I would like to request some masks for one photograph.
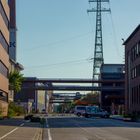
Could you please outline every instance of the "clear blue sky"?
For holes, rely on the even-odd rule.
[[[93,63],[89,59],[93,57],[94,52],[95,20],[95,13],[87,14],[86,10],[92,8],[92,6],[88,4],[88,0],[17,0],[17,26],[18,30],[17,35],[17,43],[18,47],[17,56],[19,62],[23,65],[25,69],[23,72],[25,76],[32,76],[48,78],[92,78],[92,67]],[[140,7],[140,0],[111,0],[110,4],[111,8],[111,14],[104,12],[102,21],[103,27],[103,39],[104,57],[105,63],[123,63],[124,53],[124,48],[122,45],[122,38],[126,39],[130,34],[136,27],[140,22]],[[106,4],[105,7],[109,7]]]

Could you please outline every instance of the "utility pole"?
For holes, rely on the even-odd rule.
[[[94,56],[93,61],[93,80],[97,80],[99,79],[100,69],[101,65],[104,63],[103,52],[102,34],[102,12],[109,12],[111,11],[110,8],[104,8],[102,7],[102,3],[109,2],[109,0],[89,0],[89,3],[92,3],[93,2],[97,4],[97,6],[96,7],[86,11],[89,13],[90,12],[96,12],[96,25],[95,40]]]

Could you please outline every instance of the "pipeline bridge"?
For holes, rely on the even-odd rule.
[[[124,90],[124,80],[101,80],[85,79],[81,79],[67,78],[63,79],[59,78],[58,79],[53,78],[49,79],[39,78],[25,78],[23,82],[22,89],[27,89],[42,90],[65,91],[100,91],[104,90],[104,91],[108,90],[113,91],[120,90]],[[75,83],[80,84],[91,84],[91,86],[90,86],[74,85]],[[92,83],[98,84],[98,86],[92,86]],[[72,85],[65,85],[68,84],[74,84]],[[58,84],[62,84],[60,85],[58,85]]]

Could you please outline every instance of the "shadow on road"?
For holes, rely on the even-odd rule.
[[[125,122],[118,120],[109,119],[97,118],[89,118],[75,117],[67,118],[63,117],[51,118],[52,117],[48,118],[49,129],[50,128],[68,128],[85,127],[127,127],[127,128],[129,127],[140,128],[140,123],[134,122]]]
[[[38,122],[32,122],[26,121],[22,118],[11,118],[13,119],[8,119],[0,120],[0,126],[9,126],[22,127],[31,127],[38,128],[42,125]]]

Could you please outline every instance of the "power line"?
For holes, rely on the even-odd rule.
[[[37,68],[48,67],[57,66],[70,64],[74,64],[75,62],[75,64],[83,62],[82,63],[85,61],[85,62],[89,60],[87,59],[80,59],[78,60],[72,61],[68,61],[59,63],[49,64],[37,65],[29,66],[25,66],[25,68]]]
[[[118,45],[116,33],[115,27],[112,14],[112,11],[110,11],[111,23],[113,31],[114,41],[114,45],[116,49],[117,54],[121,57],[118,47]],[[111,6],[111,4],[109,3],[110,8]]]
[[[56,41],[46,44],[42,45],[36,45],[35,47],[31,47],[31,48],[25,50],[31,51],[34,51],[35,49],[46,48],[47,46],[47,48],[51,46],[55,46],[55,45],[63,43],[76,39],[81,38],[88,35],[92,33],[93,32],[89,32],[82,34],[78,35],[68,38]]]

